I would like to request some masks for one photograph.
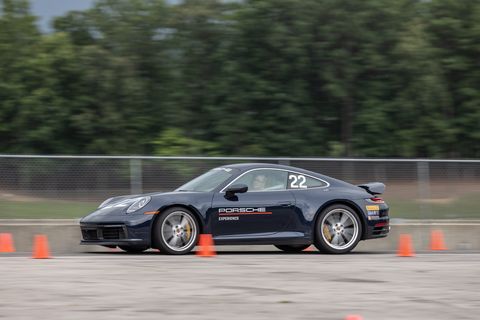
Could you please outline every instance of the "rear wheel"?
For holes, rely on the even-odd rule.
[[[119,248],[126,252],[131,253],[140,253],[148,249],[148,246],[119,246]]]
[[[199,225],[194,215],[187,209],[179,207],[173,207],[163,212],[156,221],[153,230],[152,229],[154,246],[162,252],[179,255],[188,253],[194,248],[198,241],[199,233]]]
[[[283,251],[290,253],[300,252],[309,247],[311,245],[276,245],[274,246]]]
[[[361,238],[362,232],[362,226],[358,216],[350,207],[343,205],[332,205],[321,212],[317,220],[315,227],[315,245],[320,251],[335,254],[340,254],[350,252],[357,245]]]

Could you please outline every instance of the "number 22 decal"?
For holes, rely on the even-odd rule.
[[[294,189],[299,188],[307,188],[306,184],[305,186],[306,180],[305,176],[301,175],[295,175],[291,174],[293,175],[289,175],[290,184],[290,188]]]

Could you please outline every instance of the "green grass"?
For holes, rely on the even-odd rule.
[[[475,194],[470,194],[458,198],[447,204],[441,204],[435,203],[423,204],[424,207],[422,212],[421,204],[415,201],[409,201],[401,199],[386,199],[386,200],[390,207],[390,216],[393,218],[418,219],[456,219],[461,218],[480,219],[480,209],[479,202],[480,196]]]
[[[99,203],[71,201],[63,201],[47,200],[23,202],[23,201],[0,200],[0,219],[31,219],[54,218],[79,218],[84,216],[95,210]]]
[[[56,200],[16,201],[10,200],[0,200],[0,219],[31,219],[54,218],[80,218],[95,210],[99,203],[88,202]],[[419,203],[414,201],[408,201],[400,199],[385,198],[390,207],[390,216],[393,218],[418,219],[440,219],[475,218],[480,219],[480,209],[478,204],[480,196],[474,194],[470,194],[457,199],[447,204],[439,204],[435,203],[425,204],[423,214]]]

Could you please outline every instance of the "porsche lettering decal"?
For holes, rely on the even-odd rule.
[[[260,208],[219,208],[218,210],[219,216],[230,216],[249,215],[269,215],[273,213],[269,211],[266,211],[266,208],[262,207],[258,207]]]

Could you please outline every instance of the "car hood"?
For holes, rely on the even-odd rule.
[[[110,215],[122,215],[126,214],[126,209],[138,199],[139,197],[148,196],[152,197],[152,201],[145,207],[145,211],[153,210],[158,209],[159,202],[168,202],[168,199],[188,196],[188,195],[194,192],[174,191],[170,192],[158,192],[142,194],[125,195],[119,196],[114,197],[107,199],[102,208],[98,208],[96,211],[92,212],[89,216],[90,218],[95,217],[100,217]],[[148,207],[153,206],[152,209]]]
[[[93,212],[86,216],[83,220],[86,218],[92,219],[96,219],[107,216],[116,215],[122,215],[126,214],[126,210],[129,206],[135,202],[139,195],[127,195],[125,196],[121,196],[110,198],[106,204],[102,208],[98,208]]]

